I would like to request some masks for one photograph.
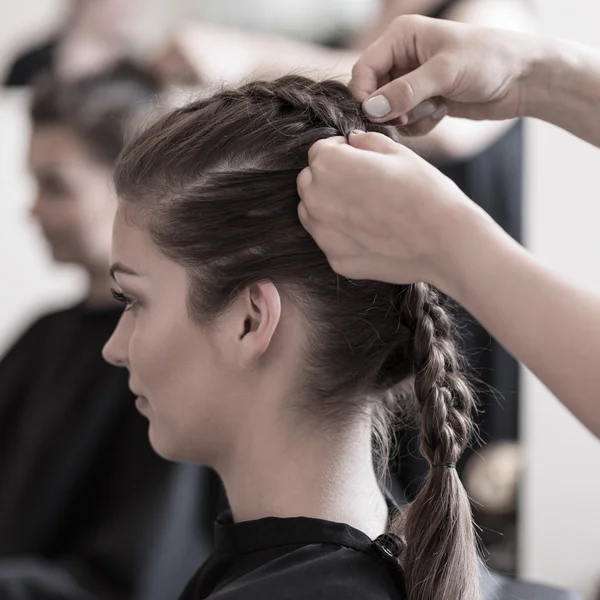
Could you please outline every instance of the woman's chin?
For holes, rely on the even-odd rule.
[[[171,461],[178,461],[171,445],[165,443],[165,441],[156,431],[156,429],[150,421],[149,428],[149,440],[154,452],[164,459]]]
[[[149,440],[154,452],[160,456],[160,457],[173,462],[196,462],[189,459],[178,445],[171,437],[163,435],[153,422],[154,421],[150,420],[149,429]]]
[[[182,444],[183,435],[165,435],[164,430],[160,430],[154,421],[150,419],[149,432],[149,440],[154,452],[164,459],[173,462],[214,467],[213,461],[209,459],[205,449],[199,448],[193,444]]]

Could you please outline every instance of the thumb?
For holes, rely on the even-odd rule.
[[[383,86],[373,93],[363,104],[363,109],[369,118],[377,122],[385,122],[404,116],[424,101],[440,96],[445,96],[449,88],[447,75],[434,58],[415,70]]]
[[[382,154],[392,154],[397,153],[399,144],[387,136],[380,133],[372,132],[367,133],[360,131],[352,131],[348,137],[348,142],[350,146],[358,149],[381,153]]]

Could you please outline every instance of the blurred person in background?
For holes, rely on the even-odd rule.
[[[126,56],[134,56],[140,60],[144,60],[160,47],[161,41],[170,29],[171,16],[175,17],[178,13],[162,0],[70,0],[64,25],[56,33],[36,47],[28,49],[16,58],[5,77],[5,85],[11,87],[30,85],[40,73],[48,71],[66,77],[101,71]]]
[[[194,14],[200,21],[181,27],[159,65],[166,74],[183,82],[215,83],[222,80],[235,85],[250,77],[272,78],[292,71],[317,77],[340,77],[347,80],[360,51],[384,31],[395,16],[413,13],[474,24],[524,31],[532,30],[531,12],[526,0],[375,0],[319,2],[293,2],[277,3],[267,0],[222,3],[218,0],[206,0],[196,5]],[[430,134],[421,138],[403,138],[403,142],[437,166],[514,238],[522,242],[523,125],[520,121],[502,122],[475,122],[447,118]],[[518,439],[518,404],[519,364],[469,315],[459,310],[463,343],[474,374],[481,408],[479,423],[482,443],[501,442],[479,452],[490,454]],[[407,499],[414,498],[428,465],[420,456],[416,443],[417,433],[411,429],[403,434],[400,452],[400,479]],[[507,529],[505,538],[491,532],[488,543],[505,546],[499,554],[506,556],[507,544],[509,559],[502,558],[496,566],[514,573],[515,538]],[[510,461],[518,452],[502,452],[503,472],[512,471],[502,481],[503,487],[509,479],[512,487],[503,497],[517,498],[518,461]],[[511,506],[491,504],[492,514],[512,514],[516,509],[516,501]],[[470,459],[480,461],[479,455],[468,451],[460,466],[461,473]],[[485,470],[486,461],[476,471]]]
[[[29,162],[39,190],[31,209],[55,261],[78,265],[88,276],[87,294],[78,305],[42,316],[24,333],[0,363],[0,597],[4,600],[164,599],[176,596],[194,569],[212,547],[212,521],[217,511],[218,483],[211,471],[167,463],[154,454],[147,440],[147,425],[136,411],[126,372],[104,363],[100,352],[123,312],[111,296],[108,271],[112,223],[117,204],[110,183],[114,163],[130,130],[150,115],[161,87],[156,77],[124,61],[106,72],[68,83],[46,76],[34,87],[31,108],[32,129]]]

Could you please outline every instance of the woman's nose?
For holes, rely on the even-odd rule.
[[[31,217],[35,219],[39,219],[40,213],[40,200],[39,195],[37,195],[34,200],[31,204],[29,209],[29,213]]]
[[[129,363],[128,358],[128,351],[130,334],[125,312],[121,317],[113,333],[103,348],[102,353],[104,360],[113,365],[119,367],[123,367],[127,368]]]

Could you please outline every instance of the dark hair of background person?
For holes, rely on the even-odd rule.
[[[50,74],[41,75],[34,86],[30,112],[34,126],[51,125],[65,126],[79,137],[96,160],[111,166],[115,163],[131,133],[143,123],[145,117],[158,108],[158,98],[162,90],[161,81],[151,72],[127,60],[123,60],[101,73],[66,82]]]
[[[393,135],[391,129],[365,122],[360,107],[343,84],[332,81],[316,82],[299,76],[287,76],[272,82],[253,82],[237,89],[227,90],[179,109],[152,125],[127,147],[115,170],[116,188],[128,218],[144,227],[164,254],[190,271],[189,305],[191,317],[201,323],[223,312],[242,290],[256,281],[269,280],[303,313],[309,333],[304,386],[311,413],[336,424],[362,418],[372,409],[378,424],[374,435],[381,465],[385,465],[391,414],[407,407],[406,387],[413,387],[421,422],[421,450],[431,467],[419,495],[403,514],[391,519],[390,531],[405,537],[407,546],[402,559],[410,600],[475,600],[478,596],[477,555],[468,497],[455,470],[441,466],[456,462],[471,439],[473,398],[454,339],[453,322],[438,291],[425,284],[395,285],[370,281],[351,281],[335,274],[320,249],[298,221],[296,177],[308,163],[308,149],[319,139],[347,134],[356,128]]]

